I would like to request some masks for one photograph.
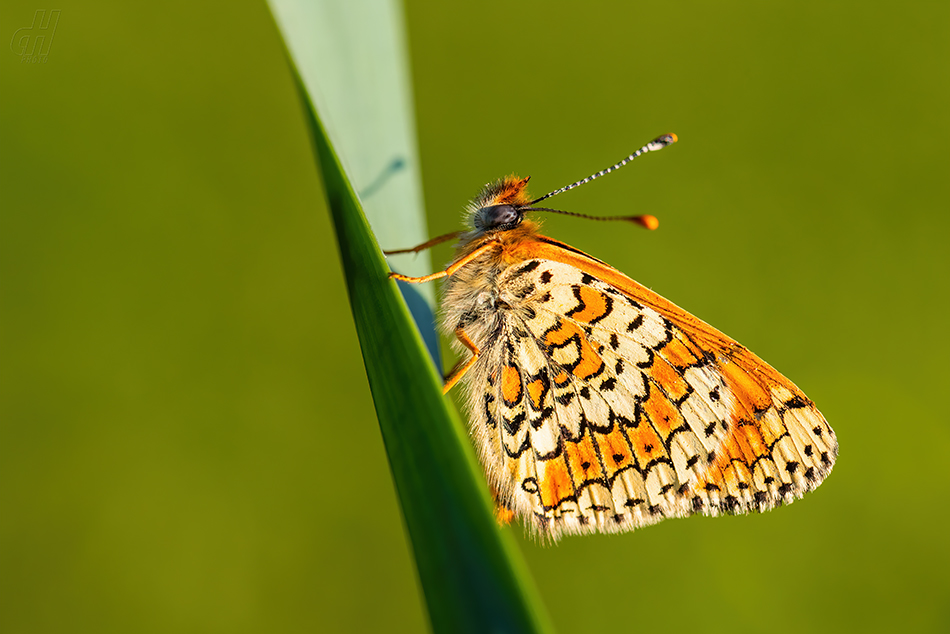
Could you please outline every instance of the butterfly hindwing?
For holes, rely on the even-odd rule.
[[[488,443],[481,455],[500,502],[533,521],[533,527],[554,538],[565,532],[622,531],[654,523],[666,517],[763,510],[794,499],[818,484],[831,467],[836,449],[833,434],[818,412],[793,385],[736,343],[692,317],[687,321],[632,283],[626,290],[616,283],[620,274],[609,268],[611,284],[576,266],[545,258],[509,267],[498,279],[499,301],[505,307],[503,323],[482,352],[483,358],[467,379],[472,388],[471,403],[484,405],[474,416]]]

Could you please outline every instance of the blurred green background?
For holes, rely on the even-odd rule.
[[[0,626],[3,632],[413,632],[425,629],[424,613],[365,378],[304,119],[275,25],[263,3],[129,5],[65,2],[47,63],[24,65],[9,46],[0,52]],[[568,538],[554,548],[533,544],[513,528],[558,631],[939,632],[950,630],[950,558],[948,366],[950,129],[950,6],[946,3],[605,3],[593,5],[489,2],[467,5],[410,0],[406,8],[426,202],[432,236],[458,228],[461,208],[482,183],[508,173],[530,174],[538,195],[599,170],[659,133],[677,132],[680,144],[557,200],[557,207],[594,214],[654,213],[662,224],[656,233],[553,217],[546,231],[607,261],[741,341],[790,377],[818,404],[838,434],[842,454],[827,483],[800,503],[765,515],[677,520],[623,536]],[[5,46],[40,6],[17,1],[1,7],[0,39]],[[450,258],[448,247],[435,250],[434,262]]]

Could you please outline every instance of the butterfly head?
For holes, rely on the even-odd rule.
[[[537,206],[537,203],[580,186],[622,167],[645,153],[661,149],[677,141],[676,134],[667,134],[658,137],[617,163],[583,179],[532,200],[527,193],[528,177],[522,179],[512,175],[485,186],[469,206],[467,211],[475,230],[463,235],[463,241],[467,242],[490,233],[513,230],[519,226],[528,231],[538,228],[535,224],[525,221],[525,213],[530,212],[546,212],[604,221],[626,221],[636,223],[650,230],[657,229],[658,220],[651,215],[600,217]]]
[[[472,202],[469,209],[476,232],[481,234],[485,233],[510,230],[521,225],[524,219],[525,208],[530,202],[526,187],[530,177],[522,178],[510,176],[496,182],[488,184]]]

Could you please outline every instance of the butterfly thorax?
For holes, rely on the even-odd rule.
[[[525,245],[539,235],[537,223],[525,220],[516,227],[508,230],[483,233],[462,241],[457,247],[455,261],[460,259],[489,243],[495,246],[463,267],[447,281],[443,291],[443,309],[445,314],[442,322],[450,332],[460,328],[469,328],[474,324],[484,324],[488,332],[498,327],[497,318],[501,317],[504,311],[514,309],[512,303],[498,283],[504,270],[528,258]],[[480,333],[474,333],[473,340],[478,341]]]

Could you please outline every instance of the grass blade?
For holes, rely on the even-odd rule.
[[[291,41],[285,32],[297,83],[304,104],[338,240],[351,305],[380,426],[434,632],[539,632],[548,630],[546,617],[519,554],[508,536],[497,528],[485,482],[462,424],[441,393],[441,378],[427,357],[425,345],[395,284],[387,279],[388,269],[334,142],[342,132],[330,133],[301,74]],[[388,103],[385,94],[376,103]],[[273,8],[280,22],[280,7]]]

